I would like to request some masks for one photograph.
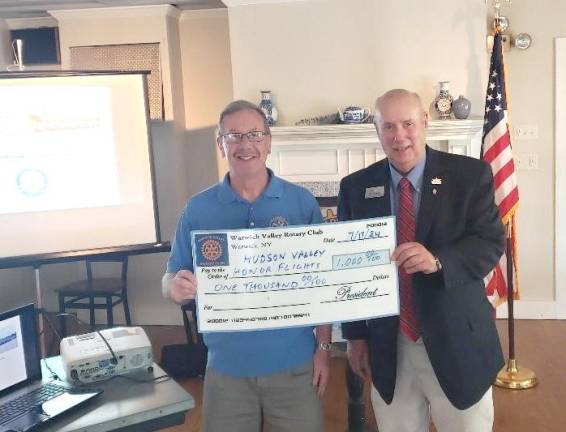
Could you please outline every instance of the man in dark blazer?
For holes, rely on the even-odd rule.
[[[350,363],[355,373],[373,382],[372,401],[380,432],[408,432],[427,431],[431,418],[439,432],[492,431],[493,403],[491,386],[504,361],[494,322],[494,310],[486,298],[483,279],[497,263],[504,249],[504,232],[494,200],[493,178],[489,165],[480,160],[433,150],[425,144],[428,117],[417,94],[398,89],[387,92],[376,101],[375,126],[386,158],[341,180],[338,204],[338,220],[351,220],[396,215],[398,228],[400,223],[399,202],[411,201],[416,227],[412,241],[399,242],[391,257],[399,266],[401,315],[342,324],[343,336],[349,340]],[[403,182],[411,195],[406,199],[397,187]]]

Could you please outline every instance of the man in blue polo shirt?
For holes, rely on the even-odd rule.
[[[320,399],[328,382],[330,325],[315,327],[306,327],[272,330],[204,334],[204,341],[208,348],[208,362],[204,384],[203,407],[203,424],[205,432],[261,432],[263,420],[272,431],[307,432],[323,432],[323,424]],[[265,165],[272,144],[268,123],[262,111],[248,101],[231,102],[220,115],[217,145],[228,162],[229,171],[223,181],[191,198],[181,214],[173,241],[171,253],[163,280],[163,294],[179,305],[193,300],[197,292],[197,282],[194,274],[191,254],[190,233],[194,230],[260,228],[273,226],[302,225],[322,222],[319,206],[311,193],[277,177]]]

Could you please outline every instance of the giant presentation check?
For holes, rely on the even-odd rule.
[[[227,231],[194,231],[192,235],[194,270],[198,283],[198,326],[202,332],[252,330],[310,325],[343,321],[351,321],[399,314],[398,277],[396,265],[389,260],[396,243],[394,217],[386,217],[357,221],[293,227]]]

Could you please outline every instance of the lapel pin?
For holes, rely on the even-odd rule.
[[[365,193],[365,199],[378,198],[383,197],[384,195],[385,190],[384,186],[377,186],[373,187],[370,187],[366,188]]]
[[[432,179],[431,182],[432,185],[441,185],[442,183],[442,179],[437,177],[436,177]]]

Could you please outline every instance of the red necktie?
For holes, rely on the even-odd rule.
[[[412,196],[411,184],[407,178],[403,177],[399,183],[399,205],[397,217],[397,226],[398,244],[415,241],[416,224]],[[412,299],[412,275],[407,274],[403,268],[399,268],[400,308],[400,329],[411,340],[416,341],[419,337],[419,328],[414,311]]]

